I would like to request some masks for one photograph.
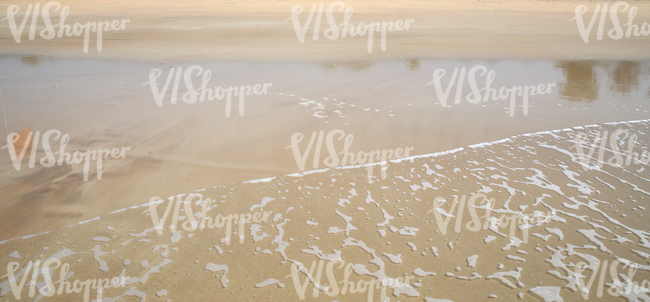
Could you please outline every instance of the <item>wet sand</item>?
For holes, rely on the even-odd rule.
[[[623,263],[639,265],[633,280],[640,284],[649,277],[646,211],[649,191],[647,163],[613,167],[607,163],[614,146],[608,143],[604,167],[583,169],[575,145],[578,132],[589,134],[583,148],[588,152],[596,135],[623,129],[638,136],[635,152],[647,150],[650,86],[647,37],[599,41],[583,42],[572,19],[576,5],[588,5],[587,21],[596,3],[579,1],[345,1],[354,8],[352,24],[413,19],[410,30],[388,33],[387,51],[382,53],[377,36],[372,53],[366,51],[367,37],[314,41],[308,29],[305,43],[300,43],[290,21],[292,5],[304,5],[303,20],[314,2],[274,1],[202,1],[178,3],[169,1],[72,2],[61,3],[72,11],[65,23],[129,19],[125,30],[104,33],[102,52],[97,51],[94,37],[86,54],[82,38],[63,38],[14,41],[6,19],[0,23],[0,71],[0,83],[9,133],[29,127],[42,135],[53,128],[70,137],[66,152],[127,148],[123,156],[104,160],[101,180],[92,161],[85,181],[83,164],[44,166],[38,161],[47,154],[42,142],[25,156],[18,172],[5,148],[0,151],[0,260],[0,300],[17,301],[7,276],[11,261],[19,263],[18,283],[29,261],[55,259],[70,265],[69,281],[124,276],[124,286],[104,290],[104,301],[195,301],[212,297],[228,301],[297,301],[304,285],[306,300],[379,301],[382,291],[328,295],[325,290],[333,284],[324,270],[320,278],[308,271],[313,262],[338,260],[355,266],[347,278],[356,282],[379,282],[409,276],[408,284],[383,289],[391,301],[561,301],[583,301],[575,272],[580,261],[589,263],[587,278],[597,275],[601,262],[619,260],[619,273],[628,275]],[[149,83],[151,69],[161,69],[157,87],[161,90],[170,71],[197,65],[212,72],[208,88],[270,83],[267,94],[245,96],[244,104],[234,97],[228,118],[225,100],[206,100],[188,104],[180,99],[188,90],[182,79],[175,105],[170,87],[159,106]],[[469,70],[479,64],[496,73],[492,88],[549,84],[549,93],[530,96],[527,107],[518,96],[512,113],[508,99],[471,104],[466,97],[472,92],[468,79],[460,90],[449,81],[454,68]],[[353,136],[350,152],[413,148],[407,159],[391,161],[384,170],[377,164],[369,180],[367,167],[327,168],[327,135],[337,130]],[[499,229],[467,230],[471,211],[485,212],[487,208],[466,208],[461,225],[455,197],[479,195],[494,199],[491,216],[551,214],[548,220],[530,227],[525,239],[520,226],[514,237]],[[180,223],[204,216],[198,197],[214,199],[207,216],[271,212],[265,221],[233,222],[231,233],[223,227],[173,231],[168,228],[177,215]],[[198,196],[175,216],[173,206],[161,233],[157,235],[147,203],[155,196],[166,201],[156,207],[162,217],[169,197]],[[290,146],[296,132],[305,135],[299,147],[303,153],[311,136],[324,135],[306,155],[303,172]],[[22,300],[62,301],[83,300],[83,292],[28,299],[31,278],[22,289]],[[622,300],[607,293],[613,278],[604,269],[589,290],[592,301],[600,284],[606,284],[602,301]],[[438,68],[447,72],[440,85],[452,92],[443,107],[432,80]],[[630,2],[638,8],[635,25],[650,21],[649,2]],[[450,217],[447,234],[440,233],[439,220]],[[344,280],[346,272],[336,264],[334,279]],[[433,209],[436,196],[448,200],[437,210]],[[335,137],[335,152],[343,151],[344,142]],[[1,5],[17,4],[24,10],[29,1],[11,1]],[[301,263],[307,266],[293,275],[291,266]],[[46,290],[44,277],[39,275],[36,287]],[[190,76],[196,88],[200,86],[201,75]],[[59,138],[51,138],[54,153],[59,150]],[[627,152],[627,139],[619,141],[619,148]],[[90,299],[97,299],[96,289],[90,289]],[[485,86],[485,77],[478,78],[479,88]],[[59,266],[52,271],[59,281]]]
[[[619,260],[619,272],[627,276],[627,271],[620,262],[636,263],[640,266],[632,278],[639,284],[649,276],[647,261],[648,236],[645,229],[648,165],[634,164],[620,168],[606,165],[599,169],[594,161],[584,169],[572,147],[578,133],[586,133],[590,139],[598,132],[620,129],[644,135],[648,133],[648,120],[534,133],[492,143],[471,146],[450,152],[421,156],[388,163],[386,179],[367,180],[365,168],[330,169],[316,173],[288,175],[261,181],[206,188],[172,200],[186,202],[175,215],[173,207],[158,235],[151,218],[151,207],[147,204],[103,216],[97,219],[29,238],[12,240],[0,245],[3,261],[20,263],[22,269],[29,259],[57,259],[61,263],[68,263],[74,274],[68,281],[127,276],[124,287],[106,289],[103,296],[109,301],[124,296],[158,299],[164,289],[164,300],[195,300],[215,295],[226,301],[299,300],[298,291],[305,279],[311,277],[321,286],[332,286],[331,281],[309,269],[313,262],[339,260],[333,268],[333,280],[359,282],[409,276],[411,281],[399,288],[387,288],[387,296],[391,299],[419,301],[425,298],[456,301],[485,300],[492,295],[504,300],[541,300],[545,289],[556,289],[564,300],[581,300],[574,273],[576,262],[591,264],[586,276],[593,274],[596,262]],[[494,225],[474,231],[463,225],[477,219],[483,224],[486,220],[521,215],[545,217],[523,229]],[[231,232],[208,221],[201,230],[202,218],[261,212],[268,220],[241,225],[233,223]],[[492,200],[489,208],[479,200],[459,211],[452,199],[481,193]],[[445,229],[433,211],[436,197],[444,197],[441,214],[454,213]],[[324,292],[313,291],[313,279],[305,288],[309,300],[331,300]],[[365,301],[368,293],[348,293],[332,297],[344,301]],[[295,282],[291,276],[291,265],[306,265]],[[169,203],[161,201],[155,209],[159,220]],[[185,213],[189,209],[197,214],[194,230]],[[340,262],[354,264],[347,280]],[[647,150],[647,138],[636,144],[637,151]],[[52,296],[51,301],[67,301],[73,295]],[[592,300],[596,298],[597,282],[590,287]],[[6,280],[1,286],[5,295],[10,291]],[[549,295],[545,301],[552,301],[558,296]],[[629,282],[620,277],[624,289]],[[375,301],[382,290],[374,290]],[[604,285],[613,281],[607,274]],[[171,228],[178,221],[178,230]],[[614,298],[605,293],[605,300]]]

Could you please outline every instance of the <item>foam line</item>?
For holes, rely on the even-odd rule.
[[[517,135],[494,141],[475,144],[468,146],[468,148],[476,149],[511,141],[516,138],[555,133],[562,132],[568,132],[576,130],[582,130],[585,128],[597,127],[601,125],[614,125],[644,123],[650,123],[650,118],[643,120],[639,120],[612,122],[571,127],[562,129],[542,131]],[[465,150],[463,147],[456,149],[406,157],[398,159],[389,160],[389,162],[398,163],[407,160],[411,160],[422,158],[438,157],[444,155],[456,153]],[[293,173],[281,176],[299,177],[306,175],[325,172],[331,170],[329,167],[325,169],[311,170],[298,173]],[[385,164],[386,161],[359,165],[352,165],[337,167],[332,169],[350,169],[370,166],[375,165]],[[270,177],[244,181],[241,183],[256,183],[269,182],[278,177]],[[5,240],[0,242],[0,245],[13,240],[26,239],[34,236],[47,234],[52,231],[40,233]],[[127,208],[119,209],[109,213],[110,214],[126,211],[128,209],[134,209],[148,206],[149,202],[143,204],[132,206]],[[97,217],[62,227],[63,228],[69,227],[100,219],[102,216]],[[184,196],[189,193],[183,193],[172,197]],[[200,189],[195,191],[201,191],[206,189]]]

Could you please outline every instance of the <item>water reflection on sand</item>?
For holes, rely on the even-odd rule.
[[[283,62],[137,62],[122,60],[66,59],[42,56],[0,57],[0,69],[9,71],[0,80],[10,132],[28,127],[43,132],[54,128],[71,135],[70,150],[98,149],[117,146],[130,146],[131,157],[107,163],[102,179],[85,181],[75,174],[53,183],[71,171],[41,168],[15,170],[6,151],[0,152],[0,195],[5,197],[1,212],[0,239],[36,233],[94,217],[111,211],[141,203],[153,196],[172,196],[205,187],[299,172],[289,146],[293,133],[311,134],[339,129],[354,136],[354,151],[413,147],[416,155],[444,151],[521,134],[598,123],[649,118],[650,62],[601,61],[434,60],[410,57],[391,60],[317,63]],[[212,71],[211,86],[272,82],[271,94],[247,99],[245,115],[224,118],[224,101],[170,104],[169,91],[161,108],[157,106],[147,81],[150,69],[162,69],[165,78],[170,68],[181,66],[185,69],[193,64]],[[442,107],[431,84],[432,74],[438,67],[448,71],[442,85],[446,88],[453,69],[482,65],[496,72],[493,88],[556,83],[551,94],[530,96],[528,114],[524,115],[519,100],[513,118],[508,115],[508,101],[491,101],[472,104],[466,101]],[[49,211],[42,221],[29,220],[33,213]],[[27,228],[17,228],[15,221],[28,221]],[[40,207],[25,210],[31,200]],[[149,179],[149,186],[138,185],[141,179]],[[47,200],[48,207],[41,209],[39,201]],[[179,97],[188,90],[181,84]],[[471,91],[466,83],[462,96]]]

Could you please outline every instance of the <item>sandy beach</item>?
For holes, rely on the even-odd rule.
[[[330,2],[306,1],[191,1],[180,4],[174,1],[137,1],[75,1],[62,4],[70,6],[70,14],[65,22],[94,22],[128,18],[127,30],[105,33],[102,53],[90,50],[82,57],[136,58],[140,60],[159,61],[174,59],[207,59],[221,61],[273,61],[342,62],[398,58],[515,59],[581,60],[586,59],[625,60],[640,60],[648,58],[647,39],[606,39],[585,43],[580,38],[575,21],[571,21],[578,5],[589,5],[589,12],[584,16],[586,25],[590,20],[596,3],[589,1],[356,1],[343,2],[345,6],[354,8],[350,24],[393,21],[411,19],[415,20],[409,30],[389,33],[386,52],[365,52],[367,36],[330,40],[321,36],[317,42],[311,36],[313,25],[309,28],[306,41],[302,44],[297,38],[290,19],[293,5],[304,6],[300,21],[305,23],[312,5],[323,3],[326,7]],[[9,31],[3,29],[0,39],[2,52],[38,55],[46,53],[60,57],[78,57],[83,44],[78,37],[47,40],[37,38],[16,43]],[[638,9],[634,23],[640,25],[650,18],[650,4],[645,1],[632,1]],[[22,5],[24,11],[29,1],[6,1],[5,7],[11,4]],[[336,18],[342,19],[343,13],[337,12]],[[621,24],[626,22],[621,12]]]
[[[90,31],[86,52],[83,35],[43,38],[49,28],[42,17],[45,4],[55,26],[61,13],[52,2],[39,2],[39,17],[24,17],[38,2],[2,0],[0,30],[0,79],[6,139],[0,158],[0,301],[302,301],[650,301],[650,225],[644,217],[650,192],[648,125],[650,117],[650,37],[641,35],[613,39],[616,27],[609,10],[618,7],[619,24],[628,23],[628,11],[634,6],[634,25],[650,29],[650,2],[532,1],[356,1],[335,3],[308,1],[134,1],[60,1],[70,10],[64,24],[107,22],[99,50],[97,33]],[[349,17],[349,24],[377,24],[373,41],[367,34],[334,38],[330,23],[339,24]],[[12,147],[13,134],[30,127],[29,147]],[[584,25],[594,24],[586,37],[574,18],[579,7],[585,6]],[[381,23],[394,28],[382,38]],[[314,4],[313,20],[305,23]]]

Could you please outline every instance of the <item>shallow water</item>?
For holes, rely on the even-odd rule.
[[[68,152],[130,147],[124,159],[105,161],[101,181],[95,176],[96,168],[90,167],[87,182],[81,177],[84,167],[79,165],[44,168],[37,163],[31,170],[24,159],[22,171],[16,171],[5,148],[1,165],[4,217],[40,216],[28,213],[48,213],[28,224],[15,223],[14,219],[5,220],[1,239],[40,232],[90,218],[146,201],[153,196],[171,196],[204,187],[299,172],[300,168],[290,146],[292,134],[301,133],[306,139],[298,146],[302,155],[313,133],[327,135],[336,128],[353,137],[351,152],[413,148],[408,156],[443,151],[520,134],[604,122],[644,119],[649,114],[650,65],[646,62],[571,61],[567,62],[398,59],[391,61],[319,64],[279,62],[257,63],[220,62],[142,62],[86,59],[59,59],[40,57],[4,57],[0,62],[1,70],[11,70],[0,79],[9,132],[18,131],[28,126],[43,133],[53,128],[70,135]],[[190,104],[180,101],[171,105],[172,81],[159,108],[147,80],[153,68],[163,70],[158,80],[161,90],[171,67],[187,69],[192,63],[212,72],[208,88],[271,83],[267,94],[246,96],[241,116],[239,100],[233,96],[230,117],[226,117],[226,100],[207,100]],[[448,85],[455,68],[470,70],[479,64],[494,72],[494,88],[556,83],[547,94],[530,96],[528,106],[524,106],[523,96],[516,96],[514,113],[510,116],[510,99],[473,103],[466,100],[472,89],[466,75],[462,90]],[[320,157],[314,160],[316,145],[306,159],[305,170],[326,168],[327,142],[323,140]],[[441,88],[449,91],[447,105],[442,106],[433,83],[433,73],[442,68],[447,73],[440,81]],[[485,87],[486,77],[479,73],[475,80],[479,89]],[[195,72],[191,80],[197,88],[201,86],[201,77]],[[179,98],[188,90],[182,79],[178,89]],[[333,143],[337,153],[342,151],[343,141]],[[41,143],[36,159],[45,156]],[[148,179],[146,186],[138,185],[141,179]]]

